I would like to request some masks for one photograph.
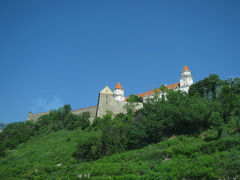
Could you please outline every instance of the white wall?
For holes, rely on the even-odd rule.
[[[120,89],[114,89],[113,93],[114,95],[115,100],[120,101],[124,101],[125,97],[124,96],[124,90]]]
[[[124,96],[124,91],[120,89],[116,89],[112,92],[117,95],[121,95]]]

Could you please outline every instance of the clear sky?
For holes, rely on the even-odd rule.
[[[0,122],[6,123],[26,120],[29,111],[39,112],[60,107],[65,104],[71,104],[73,109],[96,105],[98,98],[98,92],[107,85],[113,89],[119,80],[125,90],[125,95],[136,94],[159,87],[163,84],[170,84],[179,82],[180,74],[184,65],[188,66],[191,71],[195,82],[204,78],[211,73],[216,73],[223,79],[240,76],[240,0],[201,0],[197,1],[187,0],[158,0],[154,1],[148,0],[95,0],[0,0]]]

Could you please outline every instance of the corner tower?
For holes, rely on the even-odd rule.
[[[98,103],[97,107],[96,116],[101,117],[105,114],[106,114],[106,111],[111,109],[112,101],[114,100],[113,96],[113,92],[111,90],[107,85],[105,88],[100,91],[99,96]]]
[[[115,88],[113,93],[109,87],[107,86],[103,89],[100,91],[99,96],[96,115],[98,117],[103,117],[106,113],[110,111],[115,115],[119,113],[127,113],[126,108],[123,107],[128,103],[126,101],[118,100],[115,99],[115,97],[118,98],[123,98],[124,94],[123,89],[119,83]],[[115,92],[115,96],[114,98],[114,94]]]
[[[191,75],[191,72],[187,66],[185,65],[182,71],[180,81],[180,87],[190,87],[193,83],[193,79]]]
[[[121,84],[119,83],[121,82],[118,82],[114,89],[113,93],[115,100],[120,101],[124,101],[125,98],[124,93],[124,89],[123,89]]]

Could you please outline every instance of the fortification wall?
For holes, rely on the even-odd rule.
[[[96,116],[97,106],[91,106],[91,107],[76,109],[71,111],[72,113],[78,115],[84,112],[87,112],[87,110],[90,114],[90,120],[89,118],[91,124]]]
[[[35,121],[41,116],[49,113],[50,112],[45,112],[33,114],[32,112],[29,112],[27,119],[28,122],[28,120]]]
[[[84,112],[85,112],[89,111],[90,115],[90,119],[89,119],[92,124],[93,119],[97,116],[96,115],[97,106],[92,106],[90,107],[77,109],[70,111],[74,114],[78,115]],[[49,113],[50,112],[45,112],[33,114],[31,111],[28,115],[27,120],[35,121],[41,116]]]

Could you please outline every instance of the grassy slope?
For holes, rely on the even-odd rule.
[[[5,176],[5,178],[10,176],[14,177],[27,178],[33,176],[37,176],[42,177],[41,174],[49,174],[56,177],[60,176],[64,176],[64,172],[61,170],[64,165],[65,164],[74,162],[74,160],[71,156],[73,152],[76,148],[77,143],[77,139],[79,139],[82,133],[78,130],[74,131],[61,130],[63,131],[54,132],[47,135],[46,134],[41,136],[32,138],[26,143],[21,144],[14,150],[9,151],[8,156],[0,160],[0,178]],[[55,165],[62,162],[62,167],[60,168]]]
[[[61,130],[63,131],[54,132],[33,138],[29,141],[20,145],[14,150],[9,151],[5,158],[0,159],[0,179],[75,179],[88,175],[94,179],[174,179],[180,179],[183,177],[193,179],[201,178],[212,179],[217,179],[224,176],[233,177],[240,173],[240,136],[237,134],[215,141],[205,142],[200,138],[182,136],[163,141],[163,142],[138,150],[129,151],[103,158],[99,160],[90,162],[79,163],[71,157],[73,152],[76,148],[78,139],[91,135],[87,132],[82,132],[78,130],[73,131]],[[60,167],[57,166],[58,163],[62,163]]]

